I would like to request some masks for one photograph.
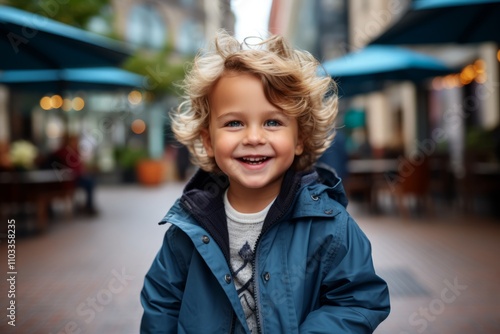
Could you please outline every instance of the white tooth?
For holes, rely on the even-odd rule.
[[[266,160],[268,158],[264,157],[242,157],[242,160],[249,162],[261,162]]]

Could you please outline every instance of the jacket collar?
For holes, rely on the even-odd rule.
[[[262,234],[280,221],[286,216],[293,219],[308,216],[331,216],[338,213],[338,207],[333,209],[331,203],[326,205],[323,200],[320,208],[317,201],[320,197],[331,198],[345,207],[348,203],[340,180],[332,169],[326,166],[318,166],[313,170],[302,172],[296,172],[290,169],[286,173],[278,196],[271,207],[263,225]],[[207,231],[218,244],[225,256],[229,261],[229,241],[223,197],[225,191],[229,185],[229,179],[222,173],[209,173],[199,169],[187,184],[180,199],[181,206],[193,217],[195,221]],[[300,205],[293,205],[298,200]],[[166,223],[167,215],[162,222]]]

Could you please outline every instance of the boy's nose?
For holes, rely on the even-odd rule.
[[[264,130],[261,128],[256,126],[252,126],[247,129],[245,137],[243,141],[244,145],[257,145],[264,144],[266,141]]]

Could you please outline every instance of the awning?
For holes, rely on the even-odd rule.
[[[486,42],[490,41],[500,43],[500,0],[414,0],[409,9],[396,23],[374,40],[369,45],[382,44],[405,44],[409,45],[416,44],[434,44],[453,43],[460,44]]]
[[[365,93],[383,88],[385,83],[392,81],[407,81],[420,82],[428,78],[458,72],[459,70],[450,68],[442,61],[434,57],[407,49],[399,47],[389,46],[379,46],[375,45],[366,47],[358,51],[353,52],[339,58],[324,62],[322,65],[327,74],[335,79],[339,87],[339,95],[344,96],[350,96]]]
[[[54,70],[16,70],[0,71],[0,84],[4,84],[10,87],[18,90],[37,91],[42,91],[46,92],[51,91],[76,90],[109,90],[123,88],[141,88],[144,84],[144,77],[118,68],[102,67],[97,68],[77,68]]]
[[[118,66],[132,54],[126,44],[61,23],[39,15],[14,8],[0,5],[0,70],[17,69],[48,69],[109,66]]]

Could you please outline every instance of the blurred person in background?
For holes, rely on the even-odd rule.
[[[140,299],[144,308],[140,333],[320,333],[371,333],[389,315],[388,285],[374,272],[370,242],[346,210],[347,201],[340,180],[329,170],[314,167],[316,160],[331,142],[337,109],[337,95],[327,94],[335,84],[330,77],[318,76],[318,62],[309,53],[290,48],[282,37],[274,36],[254,44],[240,43],[226,32],[219,32],[211,48],[199,53],[184,82],[186,96],[173,117],[173,130],[178,140],[189,148],[195,162],[200,168],[187,184],[181,197],[169,211],[161,223],[169,224],[162,246],[145,277]]]
[[[95,206],[94,200],[95,184],[95,180],[91,172],[87,170],[79,148],[79,139],[77,135],[66,134],[59,148],[50,154],[47,160],[43,163],[43,167],[56,169],[67,168],[71,169],[75,182],[75,186],[83,189],[85,196],[85,200],[83,208],[83,213],[93,215],[99,214]]]

